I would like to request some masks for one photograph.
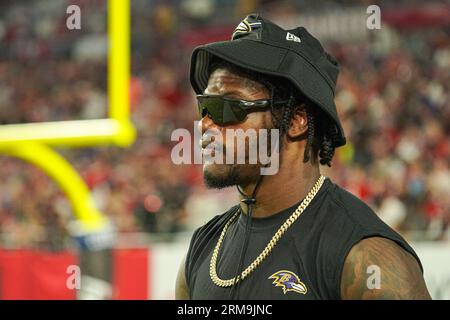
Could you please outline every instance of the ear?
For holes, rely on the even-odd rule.
[[[291,119],[290,127],[287,133],[288,137],[293,140],[301,139],[306,133],[308,128],[307,118],[307,114],[305,110],[302,108],[296,108],[293,115]]]

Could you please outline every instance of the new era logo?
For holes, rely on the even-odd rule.
[[[290,41],[299,42],[300,44],[301,40],[298,36],[297,36],[293,34],[292,35],[289,31],[288,33],[287,31],[286,40]]]

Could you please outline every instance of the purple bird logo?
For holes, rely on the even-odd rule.
[[[285,294],[290,291],[293,291],[302,294],[307,294],[307,289],[304,283],[301,282],[298,276],[294,273],[290,271],[285,270],[281,270],[271,275],[268,279],[274,279],[273,283],[276,287],[280,286],[283,290],[284,295]]]

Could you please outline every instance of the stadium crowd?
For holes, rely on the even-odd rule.
[[[450,30],[448,24],[446,28],[406,29],[389,28],[390,46],[375,38],[354,42],[329,41],[324,45],[341,63],[341,72],[336,93],[336,101],[349,143],[338,150],[331,168],[323,171],[336,182],[367,202],[386,222],[409,238],[434,240],[449,239],[450,221],[450,110]],[[233,190],[211,191],[204,189],[200,165],[174,165],[169,154],[174,144],[169,137],[175,128],[193,129],[193,122],[196,118],[195,101],[187,76],[190,52],[195,45],[228,37],[235,24],[256,7],[270,18],[282,23],[284,14],[298,14],[304,2],[285,1],[282,9],[274,10],[272,1],[179,1],[132,1],[132,76],[130,88],[132,117],[138,131],[137,141],[130,148],[104,147],[58,150],[76,169],[86,181],[99,208],[110,217],[119,232],[139,232],[173,234],[179,231],[189,231],[213,215],[222,212],[236,200]],[[65,1],[43,1],[0,3],[0,124],[46,121],[104,118],[107,112],[106,73],[106,1],[69,1],[80,5],[82,14],[82,30],[66,29]],[[70,245],[69,224],[73,218],[70,205],[56,185],[38,169],[19,160],[0,155],[0,245],[10,247],[36,247],[56,249]],[[359,4],[365,1],[335,1],[335,3]]]

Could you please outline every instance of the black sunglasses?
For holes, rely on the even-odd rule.
[[[221,95],[197,95],[199,115],[203,118],[207,115],[218,125],[222,126],[236,124],[244,121],[249,113],[265,111],[273,105],[285,104],[289,101],[283,101],[273,102],[272,99],[263,99],[250,101],[244,100],[239,100],[227,98]]]

